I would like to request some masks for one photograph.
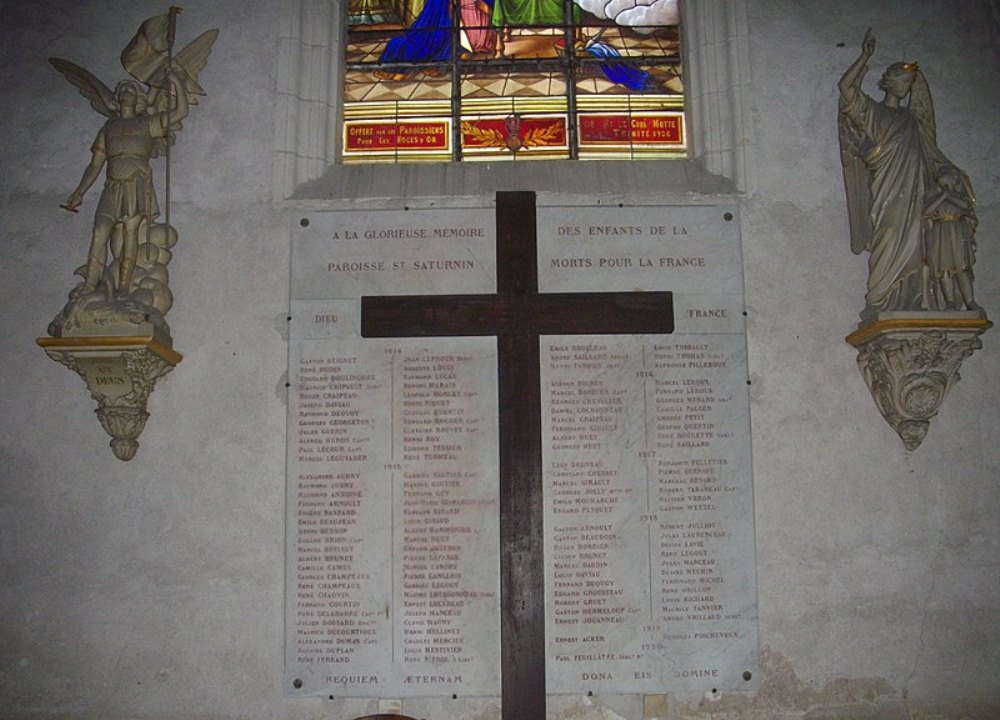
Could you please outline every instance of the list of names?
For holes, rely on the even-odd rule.
[[[486,339],[437,342],[432,348],[411,342],[311,341],[297,345],[292,401],[294,433],[289,442],[290,494],[290,541],[295,553],[289,567],[289,626],[288,667],[305,692],[315,688],[341,696],[488,694],[498,693],[498,527],[495,420],[484,409],[495,404],[494,346]]]
[[[548,679],[550,692],[655,692],[667,688],[739,687],[754,664],[756,649],[755,587],[752,568],[745,567],[743,548],[753,546],[748,421],[742,337],[723,334],[643,337],[545,338],[542,347],[545,468]]]

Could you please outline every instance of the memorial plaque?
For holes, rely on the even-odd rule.
[[[497,244],[493,209],[442,209],[373,213],[309,213],[294,230],[290,343],[287,544],[286,679],[289,693],[377,697],[501,695],[500,579],[497,340],[491,336],[390,339],[388,332],[380,339],[361,338],[362,296],[462,295],[426,306],[411,322],[439,328],[445,316],[487,318],[490,329],[537,300],[538,327],[557,327],[563,301],[603,293],[673,292],[674,334],[547,336],[543,330],[535,360],[541,380],[545,627],[544,660],[545,693],[650,693],[710,689],[749,689],[757,685],[756,603],[749,424],[739,223],[735,206],[538,209],[538,294],[519,299],[497,294]],[[606,324],[572,323],[581,332],[623,332]],[[411,314],[407,298],[380,304]],[[441,334],[480,334],[470,327]]]
[[[674,290],[675,328],[671,336],[544,337],[541,352],[545,492],[547,687],[549,693],[650,693],[671,691],[747,689],[756,685],[757,631],[750,438],[739,226],[735,207],[548,208],[539,212],[539,265],[541,291]]]
[[[362,340],[358,334],[361,294],[424,292],[442,287],[489,293],[493,283],[493,212],[464,211],[448,216],[455,224],[443,226],[441,213],[379,213],[377,223],[361,213],[312,214],[295,231],[290,329],[287,536],[286,683],[292,693],[371,697],[499,695],[498,505],[495,341],[491,338],[415,340]]]

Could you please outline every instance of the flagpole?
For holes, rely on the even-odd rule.
[[[171,226],[170,222],[171,164],[171,117],[173,101],[170,74],[173,70],[173,49],[176,32],[176,16],[181,12],[181,8],[177,6],[170,6],[168,13],[168,30],[167,34],[168,48],[168,60],[166,80],[167,99],[168,99],[166,112],[167,125],[165,137],[165,192],[164,196],[165,208],[165,226],[164,247],[169,245]]]

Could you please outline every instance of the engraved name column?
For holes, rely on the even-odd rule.
[[[286,684],[290,694],[344,697],[490,696],[499,694],[499,548],[496,369],[496,346],[493,338],[429,338],[408,340],[368,340],[360,337],[361,297],[366,294],[487,293],[495,289],[493,214],[490,210],[354,212],[314,213],[293,228],[289,377],[286,593]]]
[[[369,398],[387,395],[384,382],[364,362],[364,357],[342,352],[335,354],[324,344],[311,343],[302,349],[295,366],[296,382],[293,388],[294,434],[290,439],[290,454],[294,452],[294,477],[289,490],[294,493],[295,549],[294,591],[295,655],[299,662],[318,662],[335,670],[350,665],[388,636],[389,629],[375,585],[382,580],[362,559],[384,551],[384,544],[372,530],[378,494],[362,480],[376,455],[373,441],[379,422]]]
[[[497,508],[496,489],[480,463],[495,455],[493,438],[484,426],[482,407],[494,398],[481,396],[491,385],[482,378],[494,368],[488,355],[424,350],[416,352],[388,347],[394,353],[396,414],[393,470],[400,478],[397,505],[403,509],[397,540],[402,562],[401,600],[402,604],[401,641],[403,662],[409,670],[404,682],[457,686],[466,684],[470,665],[482,660],[483,635],[496,631],[488,622],[498,600],[491,572],[482,572],[482,552],[496,542],[489,534]]]
[[[539,280],[544,292],[615,290],[674,291],[675,332],[671,335],[542,338],[542,356],[545,495],[548,692],[594,693],[751,689],[758,675],[749,408],[738,222],[736,208],[690,207],[668,208],[552,208],[540,222]]]

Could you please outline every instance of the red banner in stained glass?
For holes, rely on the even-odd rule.
[[[594,114],[579,116],[580,144],[607,144],[682,145],[684,141],[683,126],[683,117],[678,114],[665,115],[655,114]]]
[[[449,150],[449,124],[445,122],[394,122],[345,122],[345,152],[399,150]]]
[[[523,149],[553,147],[566,147],[567,141],[566,117],[526,117],[510,116],[505,118],[485,118],[463,121],[461,126],[463,147],[472,149],[497,148],[516,151]]]

